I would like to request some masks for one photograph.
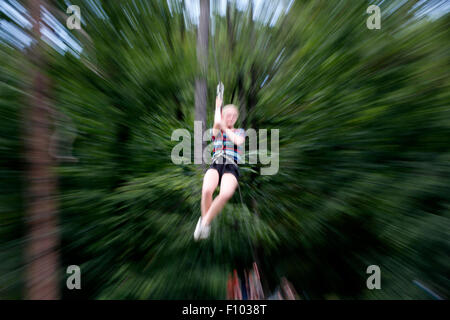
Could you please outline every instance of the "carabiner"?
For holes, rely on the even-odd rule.
[[[222,82],[221,82],[220,81],[217,87],[217,95],[223,102],[224,86]]]

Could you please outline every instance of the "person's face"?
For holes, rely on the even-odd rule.
[[[222,115],[225,122],[225,125],[228,127],[233,127],[238,117],[238,111],[233,108],[228,108],[224,110]]]

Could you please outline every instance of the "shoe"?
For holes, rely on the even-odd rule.
[[[209,237],[210,233],[210,229],[211,229],[210,225],[203,225],[203,223],[201,223],[201,228],[200,239],[207,239]]]
[[[200,217],[196,226],[194,233],[194,240],[199,240],[200,238],[201,232],[202,234],[201,222],[202,224],[202,217]]]

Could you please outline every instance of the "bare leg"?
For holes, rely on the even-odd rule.
[[[233,195],[237,186],[238,186],[238,182],[234,175],[230,173],[225,173],[222,177],[220,188],[220,192],[218,196],[214,200],[211,205],[204,218],[204,224],[209,225],[218,213],[222,210],[226,203]]]
[[[201,214],[204,218],[211,205],[212,201],[212,197],[215,189],[217,188],[219,179],[219,175],[216,169],[208,169],[204,177],[202,190],[201,209]]]

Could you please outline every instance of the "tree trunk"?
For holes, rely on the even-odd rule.
[[[31,94],[29,104],[24,114],[25,134],[26,186],[26,214],[27,242],[25,250],[26,266],[25,299],[36,300],[52,300],[60,298],[58,269],[59,261],[59,240],[56,197],[57,193],[57,182],[56,177],[52,171],[56,161],[51,156],[49,150],[52,131],[51,110],[49,98],[49,80],[44,72],[45,62],[41,47],[40,34],[41,10],[42,0],[29,0],[29,9],[33,22],[33,32],[36,42],[29,50],[28,54],[33,65]]]
[[[197,138],[202,140],[201,149],[197,148],[194,151],[194,159],[195,163],[203,163],[203,151],[206,147],[206,142],[203,141],[203,133],[206,128],[206,118],[207,96],[207,80],[208,58],[209,30],[210,0],[200,0],[200,15],[197,38],[197,60],[199,67],[199,73],[197,76],[195,86],[195,121],[201,121],[202,126],[201,131],[202,136]]]
[[[233,53],[235,45],[234,34],[234,29],[231,20],[231,11],[230,2],[228,1],[227,0],[226,11],[227,30],[229,45],[231,53]],[[234,13],[236,9],[237,8],[234,8]]]

